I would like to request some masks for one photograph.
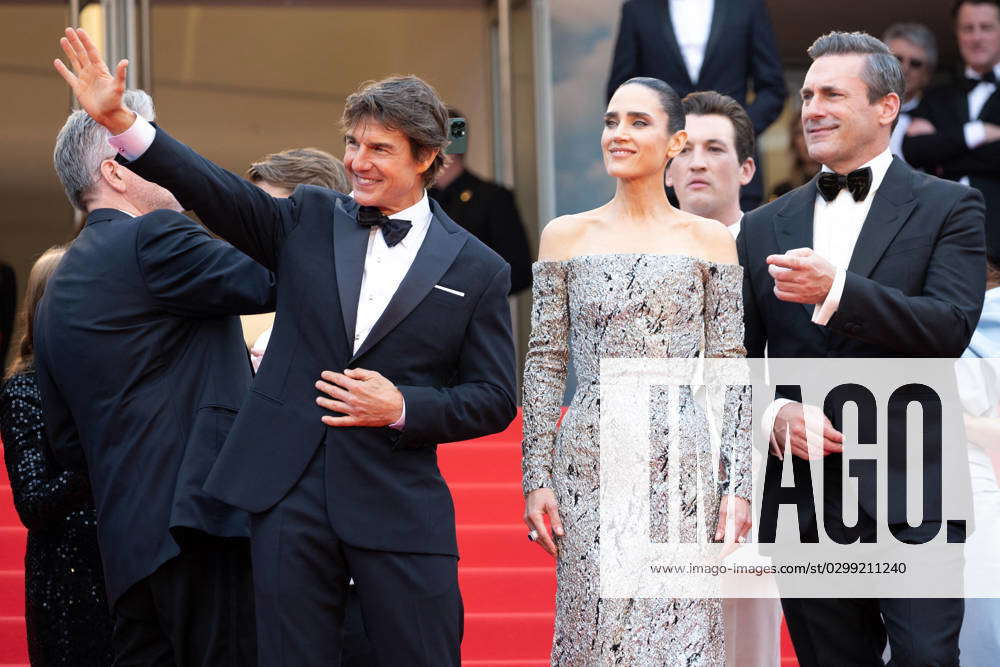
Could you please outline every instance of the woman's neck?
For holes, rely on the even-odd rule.
[[[639,223],[662,220],[664,216],[669,216],[675,214],[676,210],[670,203],[667,197],[663,183],[662,175],[637,179],[618,179],[616,192],[610,203],[610,208],[617,219]]]

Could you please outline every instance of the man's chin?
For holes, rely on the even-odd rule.
[[[364,206],[379,206],[381,202],[379,194],[380,193],[360,191],[355,190],[353,193],[353,197],[358,204]]]

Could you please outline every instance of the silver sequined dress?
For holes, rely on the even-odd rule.
[[[707,357],[744,357],[742,313],[742,267],[681,255],[639,254],[582,255],[562,262],[537,262],[534,266],[532,329],[524,376],[523,484],[525,493],[543,487],[554,489],[566,533],[558,542],[556,617],[551,660],[553,665],[583,667],[610,665],[647,666],[718,666],[725,665],[721,599],[599,599],[599,375],[601,358],[697,357],[703,348]],[[708,528],[714,534],[720,493],[731,492],[743,497],[750,497],[750,406],[748,389],[732,386],[725,397],[722,425],[722,455],[731,461],[734,448],[742,448],[736,469],[705,502],[712,512]],[[693,479],[711,457],[689,455],[709,448],[704,413],[683,390],[679,399],[681,516],[687,517],[696,503]],[[667,502],[666,436],[670,422],[666,417],[667,390],[650,396],[651,438],[651,536],[665,535],[665,526],[657,520]],[[568,412],[556,432],[571,346],[578,384]],[[696,530],[696,525],[682,518],[681,533]]]

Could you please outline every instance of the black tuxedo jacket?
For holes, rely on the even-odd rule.
[[[758,135],[772,124],[781,113],[786,96],[786,86],[772,26],[763,0],[715,0],[710,33],[698,81],[691,80],[675,35],[668,0],[627,0],[622,7],[620,23],[607,90],[608,100],[622,83],[632,77],[645,76],[658,78],[670,84],[681,97],[698,90],[714,90],[730,96],[746,108]],[[746,105],[748,84],[752,80],[755,93],[754,103]]]
[[[248,537],[248,515],[209,496],[202,487],[252,379],[238,314],[271,311],[276,300],[271,273],[179,213],[163,210],[136,218],[111,208],[91,211],[84,228],[69,248],[49,282],[37,312],[35,331],[35,360],[53,456],[64,466],[89,469],[98,517],[98,534],[111,604],[128,588],[180,552],[172,529],[191,528],[219,536]]]
[[[409,272],[357,353],[353,352],[356,315],[369,231],[356,223],[357,204],[348,196],[314,186],[300,186],[289,199],[275,199],[241,178],[216,166],[158,128],[153,145],[128,167],[169,189],[210,228],[276,274],[279,304],[268,351],[205,488],[219,498],[251,512],[263,512],[278,502],[299,479],[320,443],[325,440],[328,516],[338,537],[352,546],[388,551],[457,554],[452,498],[437,466],[437,443],[475,438],[504,429],[516,415],[515,362],[507,296],[511,277],[508,264],[451,219],[432,201],[433,220]],[[322,422],[314,385],[323,370],[342,370],[353,366],[378,371],[396,385],[405,397],[405,428],[328,428]],[[462,296],[435,288],[435,284],[460,292]]]
[[[774,282],[767,270],[766,256],[813,245],[813,218],[817,192],[816,179],[745,216],[737,244],[744,275],[745,341],[748,357],[763,357],[766,344],[769,357],[961,357],[978,322],[985,293],[985,261],[983,227],[984,204],[978,191],[916,171],[895,158],[875,196],[851,258],[839,308],[825,327],[811,323],[813,306],[781,301],[773,294]],[[839,481],[841,455],[826,456],[827,493],[839,493],[839,486],[829,484],[834,477]],[[905,505],[901,497],[889,500],[889,523],[905,523]],[[925,493],[925,519],[940,520],[940,498]],[[890,452],[889,476],[905,474],[905,468],[892,465],[900,460]],[[944,435],[951,443],[964,442],[960,434]],[[940,460],[926,463],[940,471]],[[805,467],[807,462],[796,458],[793,465]],[[829,413],[836,429],[841,425]],[[781,482],[769,474],[768,481]],[[870,515],[875,508],[865,506]]]
[[[517,293],[531,286],[532,278],[532,258],[524,226],[512,192],[503,186],[483,180],[466,169],[444,189],[433,188],[429,193],[442,207],[449,217],[464,227],[507,261],[511,267],[511,293]]]
[[[925,118],[933,124],[937,132],[930,135],[906,137],[903,144],[904,156],[911,165],[954,181],[967,176],[971,185],[982,192],[986,202],[987,217],[986,230],[988,246],[994,256],[1000,260],[1000,142],[990,142],[970,150],[965,141],[963,126],[971,120],[979,120],[1000,125],[1000,91],[994,93],[987,101],[977,119],[970,118],[967,92],[955,86],[944,86],[929,93],[913,113],[914,117]]]

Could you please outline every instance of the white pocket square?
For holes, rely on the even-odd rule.
[[[435,288],[443,291],[460,297],[464,297],[466,293],[446,287],[436,284],[435,283],[434,288]]]

